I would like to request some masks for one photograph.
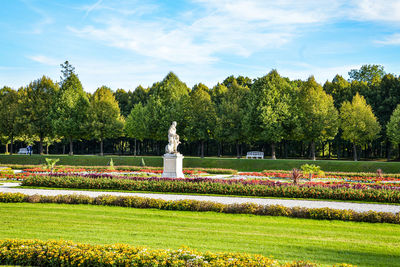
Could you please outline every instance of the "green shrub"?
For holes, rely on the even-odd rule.
[[[52,173],[57,163],[57,161],[58,163],[60,159],[56,158],[55,159],[49,158],[45,158],[47,170],[48,168]]]

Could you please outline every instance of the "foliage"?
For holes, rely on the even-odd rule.
[[[25,117],[28,131],[31,135],[35,135],[39,137],[39,154],[44,154],[43,148],[44,138],[54,138],[54,134],[52,122],[51,111],[56,102],[56,98],[59,88],[50,78],[43,76],[43,77],[30,83],[27,87],[23,89],[25,94],[23,105],[24,109],[21,115]]]
[[[338,113],[334,105],[332,96],[326,94],[321,86],[315,81],[314,77],[311,77],[301,85],[298,103],[300,110],[299,118],[300,124],[300,135],[302,139],[311,142],[312,158],[315,161],[315,142],[329,140],[333,139],[337,133],[338,129]]]
[[[11,153],[13,153],[13,144],[15,137],[19,135],[22,131],[24,127],[24,121],[20,114],[21,114],[22,110],[21,100],[23,96],[23,92],[20,90],[18,92],[8,87],[3,87],[0,91],[0,135],[2,138],[4,143],[8,144],[10,141],[11,145]]]
[[[390,118],[390,120],[387,125],[386,129],[389,140],[394,144],[399,145],[400,143],[400,103],[393,112],[393,113]]]
[[[289,130],[295,116],[294,110],[292,110],[294,103],[292,102],[295,92],[290,83],[288,83],[286,79],[281,77],[276,70],[273,70],[265,76],[264,76],[255,80],[251,88],[248,104],[245,114],[246,114],[246,127],[245,127],[252,139],[266,141],[272,143],[272,158],[275,159],[275,143],[279,142],[285,138],[289,137],[290,132]]]
[[[112,158],[110,159],[112,160],[110,160],[108,169],[111,170],[115,170],[114,166],[114,162]]]
[[[178,250],[174,250],[152,249],[144,247],[134,247],[122,244],[104,245],[94,245],[75,243],[71,241],[61,241],[51,240],[47,241],[33,240],[16,240],[8,239],[0,241],[0,264],[26,265],[33,266],[183,266],[244,266],[284,266],[277,263],[277,261],[260,255],[254,255],[242,253],[213,253],[209,252],[203,253],[184,247]],[[292,266],[307,266],[302,264],[297,264]]]
[[[57,163],[57,161],[58,163],[60,159],[45,158],[46,162],[47,168],[50,169],[50,170],[52,173],[54,169]]]
[[[364,144],[375,139],[380,130],[380,126],[375,117],[370,106],[366,104],[365,99],[357,93],[353,98],[352,102],[344,102],[340,110],[341,123],[341,127],[343,131],[343,137],[344,139],[360,145]]]
[[[194,86],[190,94],[189,105],[188,111],[186,109],[188,120],[188,127],[186,127],[184,131],[186,136],[189,141],[200,141],[202,145],[201,148],[201,156],[204,157],[204,147],[203,143],[207,140],[212,138],[215,126],[216,114],[214,106],[211,100],[210,91],[204,84],[199,84]]]
[[[323,87],[326,92],[327,93],[332,96],[334,100],[334,104],[336,108],[340,108],[343,102],[347,101],[351,101],[352,98],[355,94],[354,89],[349,82],[345,80],[342,76],[338,75],[336,75],[332,81],[332,82],[327,81],[324,85]]]
[[[342,138],[351,142],[354,144],[354,160],[357,161],[356,145],[363,145],[370,141],[374,140],[377,136],[380,131],[380,126],[369,105],[367,105],[365,99],[357,93],[353,98],[352,102],[344,102],[340,110],[340,121],[342,132]]]
[[[133,108],[128,116],[126,120],[125,129],[125,131],[129,137],[135,138],[142,141],[147,135],[147,130],[148,132],[147,125],[147,120],[148,118],[146,106],[143,106],[140,102],[133,107]]]
[[[86,94],[83,90],[82,86],[78,78],[75,74],[71,74],[68,78],[64,80],[56,103],[52,112],[52,118],[53,126],[57,134],[68,139],[70,143],[70,155],[73,155],[72,144],[73,139],[78,139],[88,137],[90,132],[90,105],[89,100]]]
[[[119,107],[117,102],[110,88],[104,86],[97,89],[91,98],[91,115],[93,116],[92,121],[92,135],[96,138],[100,140],[101,144],[100,150],[100,154],[103,155],[103,140],[106,138],[115,138],[121,136],[124,125],[124,120],[121,116]]]
[[[305,175],[309,175],[309,179],[311,180],[312,179],[313,175],[320,175],[324,172],[322,172],[320,166],[317,166],[313,164],[305,164],[301,166],[301,169]]]
[[[292,171],[291,175],[291,179],[292,179],[294,185],[297,185],[298,184],[300,179],[302,175],[300,171],[299,170],[294,168]]]
[[[379,186],[369,187],[359,184],[350,185],[346,184],[340,185],[341,184],[330,185],[317,183],[313,185],[308,184],[296,185],[298,186],[285,183],[259,180],[230,180],[206,178],[168,178],[118,177],[109,177],[103,179],[104,175],[89,174],[85,177],[81,176],[67,176],[63,175],[39,176],[30,176],[23,180],[22,185],[27,186],[53,187],[62,188],[99,189],[164,192],[208,194],[237,195],[249,196],[270,197],[305,198],[347,200],[367,201],[393,203],[400,203],[400,190],[396,190],[388,189],[384,186]]]
[[[351,80],[362,81],[370,83],[379,82],[385,74],[384,67],[380,65],[373,65],[367,64],[369,65],[363,65],[359,70],[355,69],[352,69],[348,74]]]

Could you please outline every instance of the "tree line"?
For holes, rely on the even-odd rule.
[[[0,91],[0,142],[6,146],[6,153],[13,153],[15,139],[27,144],[38,143],[40,154],[44,153],[44,148],[57,143],[69,144],[69,155],[73,154],[75,142],[84,143],[94,139],[100,145],[100,155],[104,154],[104,141],[118,140],[119,149],[132,154],[161,154],[166,141],[166,134],[172,121],[177,121],[179,134],[182,141],[181,149],[188,154],[202,156],[235,154],[239,157],[247,150],[263,150],[274,159],[278,157],[322,157],[343,158],[352,155],[355,161],[362,157],[366,158],[391,157],[393,148],[397,145],[400,156],[400,77],[385,72],[382,65],[365,65],[349,72],[349,81],[338,75],[322,86],[312,76],[305,80],[291,80],[280,75],[277,70],[272,70],[264,76],[256,79],[240,76],[230,76],[210,89],[201,82],[190,88],[171,71],[163,80],[147,88],[139,86],[133,91],[121,89],[114,91],[105,86],[98,88],[93,94],[85,92],[74,68],[67,61],[62,64],[60,82],[55,82],[45,76],[17,90],[5,86]]]

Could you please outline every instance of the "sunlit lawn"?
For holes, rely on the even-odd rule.
[[[63,239],[96,244],[126,243],[134,245],[144,245],[155,248],[177,248],[184,245],[203,251],[231,251],[263,254],[279,260],[310,260],[316,262],[332,264],[342,262],[368,266],[398,266],[400,259],[400,225],[362,223],[335,221],[324,221],[278,217],[266,217],[250,215],[237,215],[227,214],[172,211],[84,205],[9,203],[0,203],[0,239],[11,238],[29,239],[33,238],[44,239]]]

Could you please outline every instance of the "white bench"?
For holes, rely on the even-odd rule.
[[[28,154],[28,149],[26,148],[20,148],[18,152],[18,154]]]
[[[263,159],[264,157],[264,152],[256,151],[249,151],[248,153],[247,151],[246,159],[252,158],[255,159],[253,158],[258,159],[256,158]]]

